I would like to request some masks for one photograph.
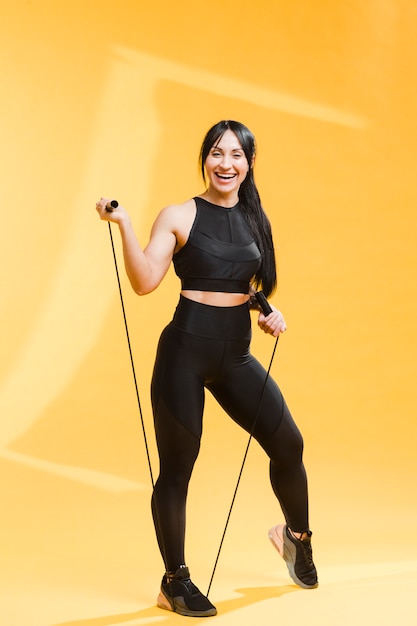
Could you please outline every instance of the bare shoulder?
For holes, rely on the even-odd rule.
[[[176,252],[186,243],[196,215],[196,205],[194,199],[190,199],[180,204],[167,205],[160,213],[156,223],[174,234],[177,242],[175,250]]]
[[[178,219],[181,220],[185,219],[188,217],[194,218],[196,210],[196,207],[194,199],[189,199],[182,203],[169,205],[163,208],[159,214],[162,219],[173,220],[175,223]]]

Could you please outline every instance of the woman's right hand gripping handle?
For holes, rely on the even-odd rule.
[[[124,208],[120,206],[117,200],[101,197],[96,203],[96,209],[100,216],[102,220],[121,224],[119,223],[128,216]]]

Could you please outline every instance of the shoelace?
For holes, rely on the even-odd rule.
[[[181,582],[187,587],[188,591],[192,594],[201,593],[191,580],[190,578],[186,578],[188,579],[183,579]]]
[[[309,566],[313,566],[312,550],[311,543],[309,539],[307,540],[301,540],[302,545],[303,545],[305,557],[307,562]]]
[[[193,594],[201,593],[199,590],[191,580],[190,578],[184,578],[166,575],[166,582],[169,586],[171,582],[176,580],[178,582],[182,583],[192,595]]]

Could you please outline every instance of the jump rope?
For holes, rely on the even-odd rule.
[[[128,325],[116,254],[110,221],[108,222],[109,234],[114,262],[124,324],[132,373],[145,448],[152,489],[154,489],[155,484],[149,450],[148,440],[145,426],[132,350]],[[217,567],[226,534],[247,458],[250,446],[257,423],[267,382],[270,375],[270,371],[273,363],[279,339],[279,335],[277,335],[263,385],[255,414],[253,423],[239,472],[237,481],[223,531],[206,595],[208,597]],[[265,317],[273,311],[263,292],[259,291],[255,295]],[[118,201],[112,200],[106,206],[106,211],[111,212],[118,207]],[[165,549],[162,544],[163,559],[166,567]],[[155,507],[157,517],[158,515],[157,507]]]

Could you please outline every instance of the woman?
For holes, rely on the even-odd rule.
[[[152,497],[152,510],[157,539],[166,570],[158,599],[158,606],[186,615],[197,616],[216,615],[216,609],[191,581],[184,555],[186,504],[188,485],[200,445],[205,387],[209,390],[232,419],[253,435],[270,457],[270,480],[287,522],[270,529],[270,539],[286,562],[291,576],[298,585],[309,589],[317,586],[317,576],[312,557],[308,516],[307,480],[302,460],[303,441],[276,383],[269,377],[258,407],[266,376],[265,370],[250,353],[251,325],[250,308],[259,309],[254,291],[261,288],[267,297],[275,290],[276,270],[270,223],[262,208],[254,180],[255,140],[248,128],[236,121],[221,121],[209,130],[203,142],[200,157],[203,178],[206,186],[204,193],[181,204],[169,206],[162,210],[155,221],[147,247],[143,251],[137,241],[127,212],[120,205],[112,212],[107,211],[109,199],[103,198],[95,205],[102,219],[117,223],[121,234],[126,272],[135,292],[142,296],[157,289],[172,262],[181,282],[180,299],[172,320],[162,333],[157,352],[151,390],[155,429],[160,463],[160,472]],[[274,306],[268,316],[259,311],[258,325],[265,332],[275,337],[286,330],[286,324],[280,312]]]

